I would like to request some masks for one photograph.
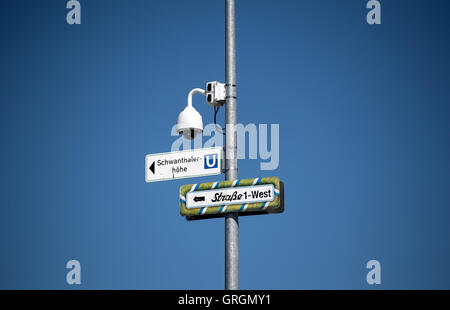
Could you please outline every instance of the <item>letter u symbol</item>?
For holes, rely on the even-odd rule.
[[[214,167],[216,165],[217,157],[215,154],[213,155],[207,155],[206,158],[206,164],[208,168]],[[211,157],[213,158],[213,162],[211,164]]]

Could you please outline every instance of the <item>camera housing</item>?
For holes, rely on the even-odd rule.
[[[179,134],[183,135],[184,138],[188,140],[194,140],[195,136],[203,131],[203,126],[202,117],[198,111],[191,105],[189,105],[179,114],[177,123],[176,130]]]
[[[213,82],[208,82],[206,85],[206,102],[211,106],[215,107],[219,107],[225,104],[226,97],[226,93],[225,84],[217,81],[211,81]]]

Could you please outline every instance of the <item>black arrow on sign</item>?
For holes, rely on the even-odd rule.
[[[152,173],[154,174],[155,172],[155,167],[154,166],[155,162],[153,162],[150,166],[149,168]]]
[[[205,196],[196,196],[193,198],[194,202],[205,201]]]

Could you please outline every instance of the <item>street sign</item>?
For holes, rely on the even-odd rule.
[[[222,171],[222,157],[223,159],[222,147],[216,147],[212,148],[207,148],[181,151],[166,153],[150,154],[145,157],[145,178],[146,182],[152,182],[176,179],[193,177],[206,176],[220,174]]]
[[[269,184],[265,185],[252,186],[240,187],[236,187],[220,189],[186,192],[186,209],[205,207],[209,207],[236,204],[245,204],[261,202],[271,202],[275,197],[273,184]]]
[[[193,217],[207,216],[216,217],[226,213],[237,212],[249,212],[254,214],[261,213],[279,213],[284,211],[283,196],[283,186],[278,177],[262,177],[264,178],[244,179],[229,181],[184,185],[180,187],[180,213],[182,216]]]

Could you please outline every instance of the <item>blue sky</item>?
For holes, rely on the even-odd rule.
[[[189,90],[214,80],[224,81],[224,1],[199,0],[193,1],[81,1],[82,25],[67,25],[65,1],[6,1],[0,11],[0,127],[1,147],[0,246],[0,288],[63,289],[222,289],[224,285],[224,219],[189,222],[179,216],[178,191],[182,184],[223,180],[223,175],[148,184],[144,180],[144,155],[169,151],[175,138],[169,134],[179,112],[184,108]],[[243,124],[280,124],[280,165],[275,171],[260,171],[260,160],[239,160],[239,177],[279,176],[285,184],[286,213],[276,215],[250,216],[240,219],[240,272],[241,289],[406,289],[450,288],[449,195],[450,176],[449,103],[450,61],[448,1],[382,1],[382,25],[369,26],[365,21],[366,1],[280,1],[237,1],[237,43],[238,121]],[[381,261],[382,285],[375,287],[366,284],[366,263],[373,258]],[[66,261],[79,259],[82,270],[81,286],[66,285]],[[196,97],[193,102],[206,123],[212,122],[213,110]],[[221,110],[218,122],[225,121]]]

